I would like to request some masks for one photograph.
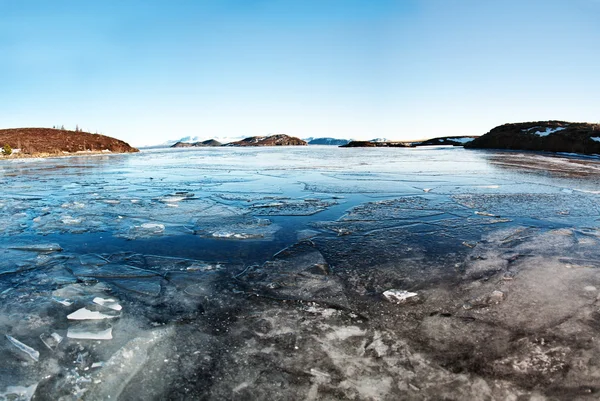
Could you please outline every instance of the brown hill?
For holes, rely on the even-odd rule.
[[[468,148],[486,148],[541,151],[579,153],[588,154],[600,154],[600,124],[580,123],[575,123],[560,121],[539,121],[522,123],[506,124],[496,127],[484,135],[464,145]]]
[[[282,134],[277,134],[279,135],[275,135],[264,137],[258,136],[246,138],[245,139],[227,144],[226,146],[303,146],[307,145],[307,142],[301,139]]]
[[[138,149],[132,147],[125,142],[114,138],[102,135],[85,132],[44,128],[16,128],[12,129],[0,129],[0,146],[8,145],[14,149],[19,149],[22,154],[30,155],[47,154],[64,154],[64,152],[72,153],[86,151],[91,151],[95,152],[108,151],[118,153],[138,152]]]

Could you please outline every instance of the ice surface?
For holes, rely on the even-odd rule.
[[[299,148],[163,150],[88,158],[0,161],[0,180],[11,184],[0,195],[0,328],[28,348],[41,350],[38,363],[7,338],[0,352],[5,367],[0,378],[0,397],[52,399],[169,399],[532,399],[584,399],[595,396],[598,373],[593,362],[600,357],[597,304],[600,290],[600,160],[579,157],[517,152],[473,151],[457,148],[377,149]],[[115,316],[119,319],[70,320],[72,312],[85,317]],[[381,295],[392,289],[402,302],[401,306]]]

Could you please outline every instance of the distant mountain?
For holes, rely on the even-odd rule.
[[[312,138],[306,138],[305,141],[307,141],[309,146],[310,145],[330,145],[339,146],[344,145],[350,142],[350,140],[346,139],[341,139],[326,137],[318,138],[314,138],[310,137]]]
[[[208,138],[205,136],[202,137],[198,136],[186,136],[181,138],[172,140],[168,140],[159,144],[140,146],[146,148],[164,148],[173,147],[174,144],[180,143],[188,143],[190,144],[203,142],[207,140],[212,139],[221,143],[222,144],[228,143],[246,138],[243,136],[221,137]],[[180,147],[185,147],[183,146],[177,146]]]
[[[308,144],[304,141],[298,138],[289,136],[284,134],[276,134],[278,135],[265,136],[267,137],[259,136],[249,137],[239,141],[229,143],[224,146],[303,146]]]
[[[213,139],[209,139],[204,141],[191,143],[185,142],[178,142],[169,147],[173,148],[177,148],[196,147],[207,147],[222,146],[222,143]]]

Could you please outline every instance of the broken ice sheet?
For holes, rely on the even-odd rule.
[[[544,218],[565,215],[582,217],[599,214],[597,203],[585,195],[576,195],[560,193],[554,193],[550,194],[546,193],[518,193],[514,194],[472,194],[456,195],[452,196],[453,200],[462,205],[471,209],[479,210],[484,210],[488,213],[495,215],[510,216],[523,216],[531,218],[541,217]]]
[[[85,308],[81,308],[76,311],[68,315],[66,319],[73,320],[95,320],[110,319],[119,317],[121,315],[112,315],[103,313],[99,311],[93,311],[89,309]]]
[[[288,200],[281,200],[266,202],[256,203],[251,206],[252,213],[255,215],[287,216],[307,216],[316,214],[327,209],[328,208],[339,203],[333,200],[310,199],[292,201]]]
[[[437,203],[434,207],[428,199],[417,196],[408,196],[408,197],[370,202],[356,206],[346,213],[339,221],[376,221],[406,219],[419,219],[442,214],[445,211],[437,209]]]
[[[164,235],[165,229],[165,225],[160,223],[151,222],[141,223],[142,224],[134,225],[130,226],[119,233],[115,234],[116,238],[117,237],[123,238],[131,240],[147,238]]]
[[[112,326],[107,326],[100,324],[94,324],[86,323],[84,324],[73,325],[68,328],[67,337],[72,339],[93,340],[112,340]]]
[[[194,234],[207,238],[232,239],[236,240],[253,239],[264,239],[272,237],[274,233],[278,231],[280,227],[274,224],[268,219],[257,218],[248,216],[243,216],[239,217],[234,217],[213,222],[197,222],[197,228],[193,229]]]
[[[114,299],[108,298],[95,297],[93,300],[94,303],[105,307],[116,311],[120,311],[122,310],[122,306]]]
[[[37,383],[31,385],[27,387],[21,386],[8,386],[5,391],[0,393],[0,400],[5,401],[27,401],[31,400],[37,388],[38,384]]]
[[[51,350],[54,351],[62,341],[63,337],[59,335],[60,334],[54,332],[54,333],[49,334],[45,333],[40,334],[40,338],[43,343]]]
[[[39,361],[39,351],[36,350],[32,348],[11,336],[9,335],[5,335],[6,337],[17,349],[26,354],[35,361]]]

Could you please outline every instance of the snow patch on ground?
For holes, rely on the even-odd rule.
[[[455,142],[462,143],[468,143],[472,141],[473,141],[474,138],[470,138],[464,137],[462,138],[451,138],[449,139]]]
[[[554,133],[565,129],[565,127],[557,127],[555,128],[547,127],[545,131],[537,131],[532,134],[537,135],[541,137],[544,137]]]

